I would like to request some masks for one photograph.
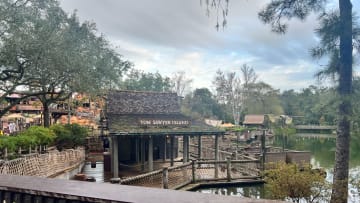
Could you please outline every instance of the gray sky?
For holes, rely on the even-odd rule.
[[[317,44],[317,39],[314,33],[314,29],[317,25],[316,16],[311,16],[304,22],[294,20],[290,22],[290,28],[284,36],[271,33],[269,26],[261,23],[257,16],[258,11],[270,0],[230,0],[230,8],[227,27],[218,31],[215,30],[216,18],[216,12],[211,12],[209,18],[206,14],[206,5],[200,5],[200,0],[60,0],[62,8],[70,13],[76,10],[81,21],[88,20],[96,23],[99,32],[104,34],[111,44],[124,58],[133,62],[136,69],[141,69],[147,72],[159,71],[162,75],[171,76],[174,72],[185,71],[188,77],[193,79],[192,89],[204,87],[213,88],[212,81],[217,70],[239,72],[241,65],[245,63],[253,67],[259,76],[259,79],[281,90],[292,89],[301,89],[317,82],[313,75],[327,62],[315,60],[310,57],[309,50]],[[358,2],[353,1],[354,5],[354,11],[359,10]]]

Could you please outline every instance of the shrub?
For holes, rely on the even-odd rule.
[[[32,137],[34,144],[39,145],[49,145],[53,143],[56,137],[55,133],[51,130],[51,129],[39,126],[31,126],[31,127],[21,133],[20,136],[25,136]]]
[[[85,139],[88,133],[86,128],[82,127],[81,126],[77,124],[73,124],[59,125],[58,124],[50,127],[50,128],[56,135],[55,144],[56,142],[56,147],[60,150],[62,150],[66,148],[73,148],[77,146],[83,145],[85,141]]]
[[[266,186],[270,194],[269,194],[272,199],[290,200],[293,202],[298,202],[302,201],[309,202],[318,202],[327,201],[329,196],[330,188],[330,184],[325,179],[324,174],[318,171],[312,169],[311,165],[305,165],[300,168],[294,164],[278,163],[271,167],[269,167],[273,169],[265,170],[265,176]]]

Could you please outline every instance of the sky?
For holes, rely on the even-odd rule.
[[[192,89],[206,87],[211,90],[215,89],[212,83],[215,76],[216,71],[220,69],[224,72],[240,72],[241,65],[246,64],[254,68],[260,80],[269,84],[277,89],[284,90],[292,89],[299,90],[313,84],[319,85],[314,75],[318,71],[326,64],[326,60],[319,60],[311,58],[309,50],[317,44],[318,40],[313,30],[318,26],[316,14],[309,16],[305,21],[293,20],[289,21],[289,31],[284,35],[272,33],[270,26],[262,23],[256,15],[270,0],[230,0],[226,27],[218,31],[215,29],[217,13],[214,9],[207,16],[205,1],[201,5],[200,0],[60,0],[60,4],[65,11],[69,13],[76,11],[80,21],[88,21],[96,23],[99,34],[103,33],[114,49],[126,59],[134,63],[134,68],[153,73],[157,71],[164,76],[171,77],[175,72],[184,71],[187,77],[193,79]],[[354,11],[360,10],[359,2],[354,1]]]

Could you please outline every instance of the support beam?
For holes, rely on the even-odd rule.
[[[187,163],[188,161],[188,136],[184,135],[183,136],[183,163]]]
[[[141,162],[141,171],[144,172],[145,170],[145,141],[146,141],[144,137],[141,137],[141,141],[140,139],[141,144],[140,149],[141,147],[140,151],[141,157],[140,156]]]
[[[114,160],[113,165],[113,178],[117,178],[119,177],[118,173],[119,175],[119,168],[118,151],[119,142],[118,144],[118,137],[116,136],[111,137],[113,138],[113,143],[114,141],[113,146],[114,146],[113,155],[114,158],[112,159]]]
[[[114,142],[112,137],[111,136],[109,140],[110,144],[109,142],[110,150],[110,160],[111,158],[110,163],[110,168],[112,174],[113,172],[114,166],[113,168],[114,160],[114,148],[113,144]]]
[[[191,137],[187,136],[187,146],[186,144],[187,148],[187,161],[190,161],[190,138]]]
[[[202,137],[200,134],[198,137],[198,160],[201,160],[202,156]]]
[[[218,139],[218,135],[215,135],[215,158],[214,156],[215,161],[218,161],[219,159],[219,146]],[[215,164],[215,178],[218,178],[218,164]]]
[[[166,161],[167,153],[166,154],[167,150],[167,136],[164,136],[164,140],[163,138],[164,142],[163,147],[163,162],[165,162]]]
[[[148,145],[148,170],[149,172],[153,171],[153,137],[151,136],[149,136]]]
[[[173,166],[174,166],[174,146],[175,138],[172,134],[170,137],[170,165]]]
[[[137,164],[140,162],[140,152],[139,141],[139,137],[136,137],[135,140],[135,160]]]

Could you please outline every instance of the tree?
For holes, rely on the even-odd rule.
[[[61,8],[58,1],[54,0],[32,0],[27,4],[28,13],[25,14],[23,26],[21,26],[13,33],[4,35],[1,59],[4,61],[1,65],[7,70],[11,69],[11,64],[22,64],[18,78],[25,82],[17,82],[19,79],[11,81],[8,79],[3,83],[11,85],[7,92],[14,92],[19,85],[33,95],[36,94],[43,106],[43,110],[44,126],[49,126],[49,106],[53,103],[67,99],[74,92],[88,92],[102,89],[109,83],[118,82],[123,72],[127,70],[131,65],[128,61],[123,61],[120,56],[112,49],[102,35],[98,37],[95,24],[87,22],[81,24],[78,20],[75,13],[68,17]],[[10,58],[14,61],[5,61]]]
[[[27,46],[21,40],[25,33],[32,25],[28,20],[32,18],[33,10],[41,10],[45,8],[46,4],[37,0],[4,0],[0,2],[0,81],[0,102],[4,101],[7,96],[13,93],[17,93],[20,87],[28,86],[32,81],[24,77],[25,72],[31,63],[21,52],[23,46]],[[10,108],[22,100],[28,97],[40,95],[38,92],[22,91],[20,95],[22,96],[14,102],[9,104],[3,109],[0,112],[0,117],[4,115]],[[30,40],[28,43],[32,43]]]
[[[279,115],[283,114],[283,110],[279,99],[279,90],[274,89],[270,85],[263,82],[258,82],[254,83],[251,83],[245,86],[245,84],[244,83],[244,87],[246,90],[246,96],[245,105],[247,113],[256,114],[272,114]]]
[[[216,89],[216,96],[219,103],[221,103],[225,104],[230,107],[235,125],[239,125],[240,119],[240,114],[242,111],[244,100],[240,78],[237,76],[235,72],[230,72],[226,74],[224,73],[220,70],[218,70],[215,77],[214,82]]]
[[[338,46],[339,52],[339,62],[337,65],[339,72],[338,92],[340,99],[340,103],[338,107],[338,126],[337,135],[336,154],[333,181],[333,188],[331,198],[331,202],[346,202],[348,194],[349,156],[350,131],[351,105],[352,83],[352,70],[353,30],[352,26],[353,22],[352,9],[352,5],[350,0],[339,0],[339,14],[338,23],[334,22],[329,22],[338,25],[334,30],[328,30],[327,33],[332,33],[336,40],[338,40],[338,44],[327,44],[331,46]],[[274,0],[267,5],[259,14],[260,19],[265,23],[271,24],[273,31],[280,33],[286,33],[287,24],[283,23],[282,19],[298,18],[302,20],[306,18],[311,12],[315,12],[326,13],[327,4],[327,0],[320,0],[316,1],[312,0]],[[324,15],[319,17],[320,21]]]
[[[221,105],[217,103],[217,102],[211,92],[206,88],[202,88],[198,89],[195,89],[193,93],[191,94],[187,94],[183,100],[182,101],[182,106],[181,104],[182,111],[184,114],[189,116],[193,118],[200,119],[208,118],[221,119],[226,120],[227,115],[225,111]]]
[[[216,88],[216,98],[220,104],[226,104],[231,110],[233,117],[235,125],[239,125],[241,116],[245,108],[245,102],[249,96],[250,92],[251,85],[255,83],[257,79],[257,76],[253,68],[245,64],[241,67],[240,74],[242,75],[238,76],[235,72],[231,72],[225,73],[220,70],[217,71],[214,81],[214,84]]]
[[[171,79],[172,86],[172,90],[177,93],[178,96],[185,96],[185,94],[189,91],[191,87],[190,86],[193,81],[192,79],[187,78],[185,72],[183,71],[178,72],[174,73],[172,78]]]
[[[163,92],[170,91],[171,87],[171,84],[170,79],[171,78],[162,76],[159,72],[153,73],[145,73],[144,71],[133,69],[131,69],[126,75],[126,79],[122,82],[120,87],[127,90],[148,91],[152,91]]]

